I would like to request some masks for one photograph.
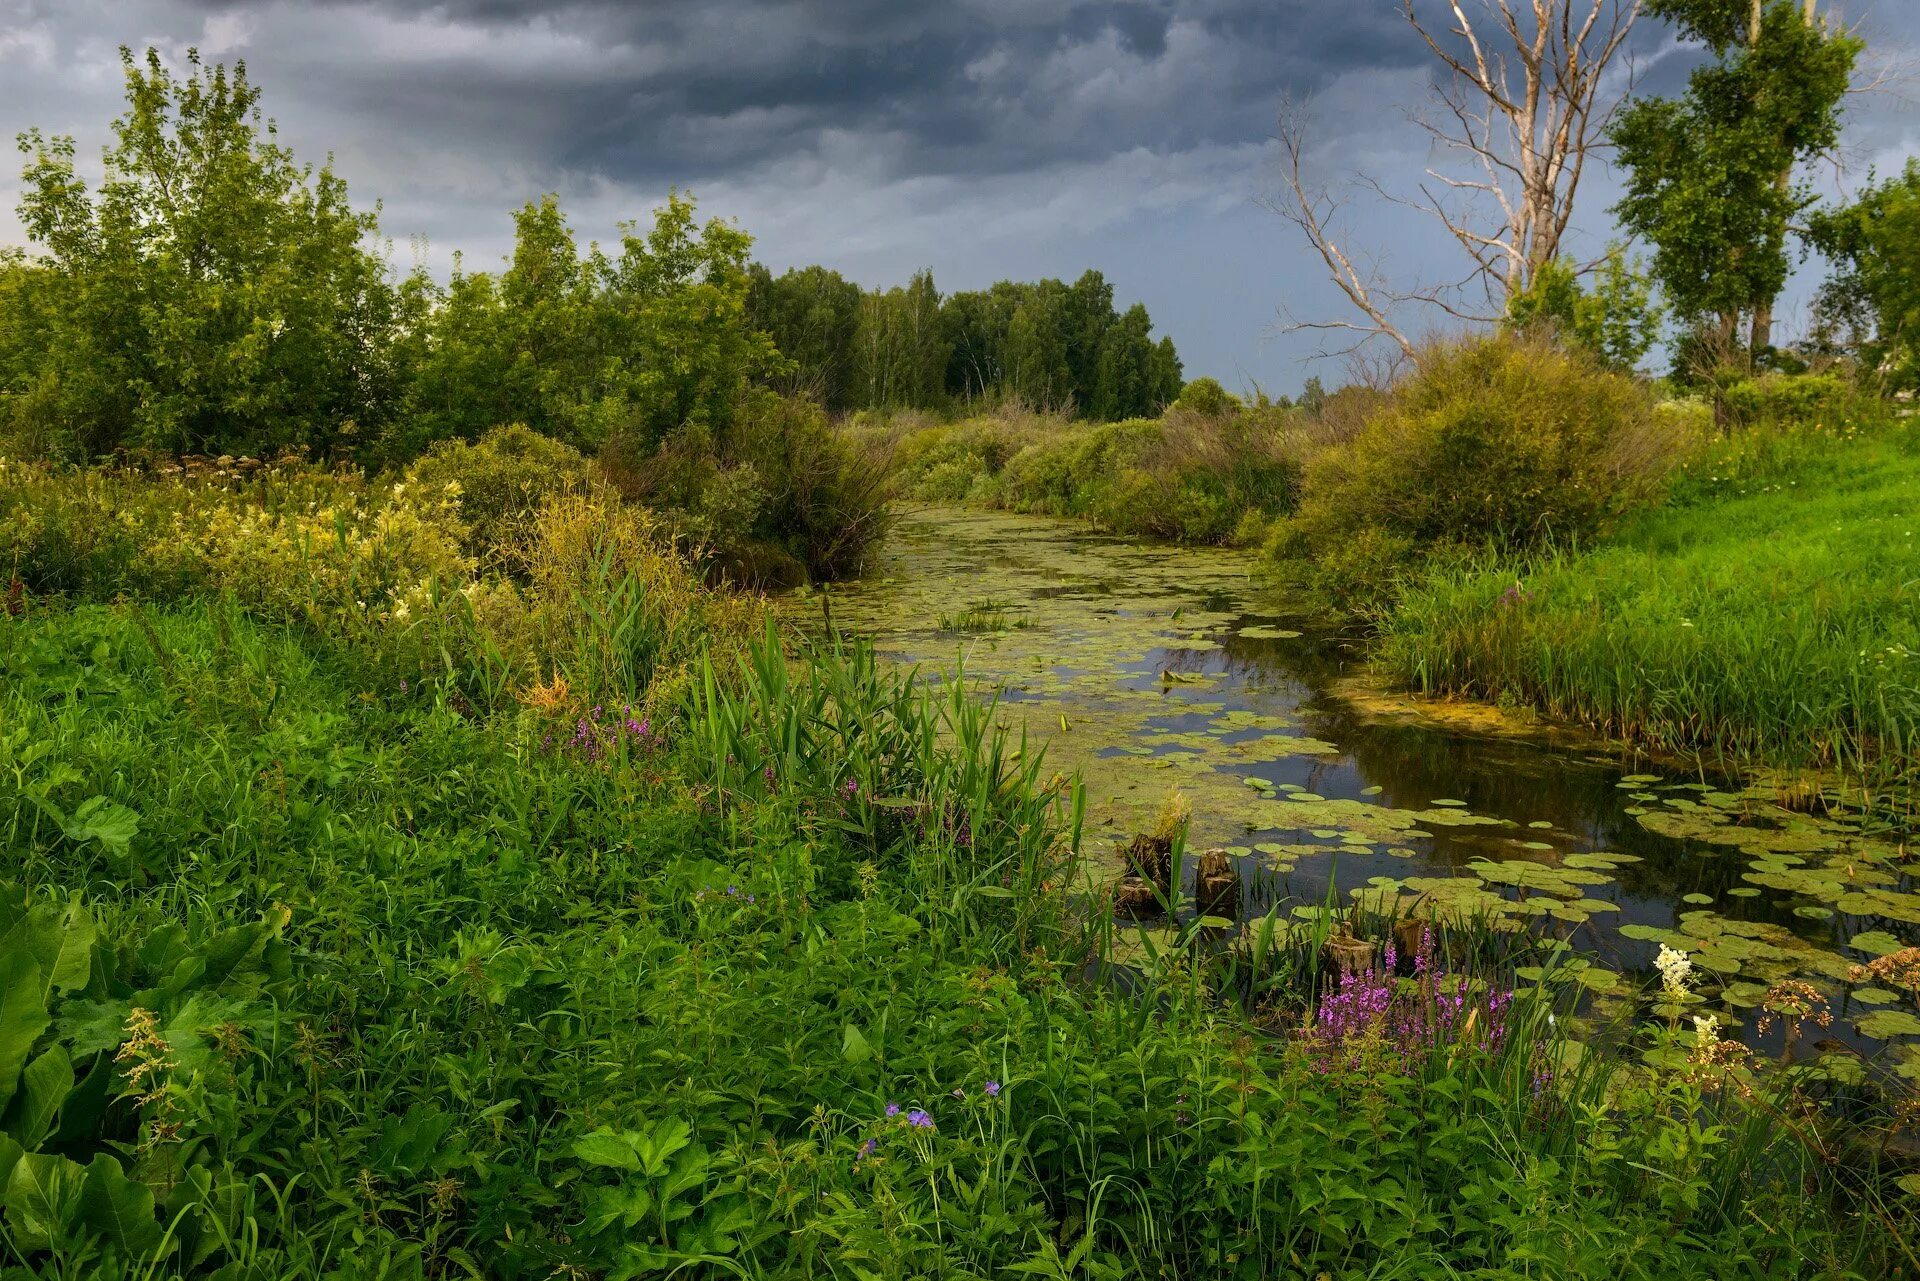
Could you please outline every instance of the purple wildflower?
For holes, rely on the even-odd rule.
[[[899,1104],[892,1102],[888,1102],[885,1107],[885,1115],[889,1118],[898,1116],[901,1110]]]
[[[925,1110],[915,1108],[907,1113],[907,1119],[910,1125],[916,1128],[933,1128],[935,1123],[931,1117]]]
[[[860,1145],[859,1154],[862,1158],[869,1157],[876,1151],[879,1145],[879,1140],[874,1137],[869,1137]]]
[[[1002,1088],[1000,1084],[997,1080],[989,1080],[985,1083],[984,1092],[987,1097],[992,1098],[998,1097]]]

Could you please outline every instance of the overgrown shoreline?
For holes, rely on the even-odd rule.
[[[1757,1275],[1882,1276],[1914,1238],[1894,1166],[1824,1164],[1827,1148],[1887,1125],[1893,1086],[1760,1071],[1685,1017],[1697,998],[1677,979],[1668,1022],[1641,1033],[1658,1068],[1578,1051],[1563,986],[1533,984],[1438,922],[1413,974],[1363,969],[1328,989],[1328,918],[1267,917],[1224,953],[1194,929],[1133,956],[1126,986],[1087,985],[1120,932],[1074,877],[1077,804],[958,687],[936,693],[852,646],[807,647],[758,630],[650,543],[558,494],[518,537],[546,560],[486,550],[479,563],[543,567],[515,584],[522,606],[476,625],[330,593],[328,573],[266,579],[277,553],[258,539],[162,599],[87,603],[89,593],[20,595],[0,623],[0,762],[17,785],[0,803],[0,835],[13,861],[0,963],[46,981],[8,1001],[28,1013],[1,1068],[18,1104],[0,1117],[8,1262],[52,1277],[643,1274],[1236,1276],[1448,1269],[1513,1274],[1546,1257],[1579,1274],[1719,1277],[1732,1257]],[[179,500],[223,511],[232,498],[198,489]],[[431,526],[432,495],[400,493]],[[388,516],[359,539],[412,528]]]
[[[1009,416],[897,433],[899,485],[910,497],[1086,520],[1113,533],[1178,542],[1263,543],[1282,590],[1324,612],[1331,626],[1357,626],[1384,673],[1410,689],[1518,707],[1730,771],[1752,766],[1832,771],[1907,805],[1920,765],[1920,529],[1906,515],[1920,506],[1920,425],[1833,375],[1771,376],[1732,384],[1723,393],[1737,419],[1728,433],[1712,429],[1705,404],[1659,400],[1628,378],[1587,368],[1577,355],[1504,337],[1439,352],[1391,398],[1357,396],[1338,412],[1175,406],[1158,420],[1090,427]]]

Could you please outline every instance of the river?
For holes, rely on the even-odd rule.
[[[1735,1029],[1751,1024],[1764,991],[1782,978],[1812,981],[1834,1003],[1835,1034],[1920,1079],[1920,1027],[1913,996],[1858,977],[1855,967],[1920,939],[1920,861],[1905,838],[1843,817],[1784,807],[1774,786],[1675,774],[1580,732],[1524,722],[1483,707],[1412,700],[1380,687],[1353,646],[1314,630],[1263,577],[1254,553],[1128,542],[1067,521],[937,507],[907,512],[867,578],[791,598],[793,610],[871,635],[882,657],[1000,693],[1004,723],[1028,732],[1051,768],[1085,780],[1089,817],[1083,848],[1094,868],[1113,867],[1112,843],[1148,827],[1172,788],[1191,804],[1190,848],[1223,847],[1241,864],[1250,913],[1275,901],[1307,913],[1328,894],[1398,895],[1436,909],[1486,913],[1558,935],[1594,962],[1582,977],[1598,1009],[1630,1007],[1663,941],[1691,953],[1712,1011]]]

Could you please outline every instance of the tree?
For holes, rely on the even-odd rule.
[[[993,290],[960,292],[948,296],[941,308],[942,337],[950,352],[946,381],[947,394],[958,401],[982,399],[1006,380],[1003,361],[1005,333],[1011,317],[1011,303],[1002,292]]]
[[[100,189],[91,194],[76,172],[74,141],[29,131],[18,138],[26,162],[18,215],[37,253],[14,264],[12,285],[0,295],[0,360],[12,430],[41,452],[88,457],[121,447],[242,452],[302,445],[322,450],[347,446],[394,415],[406,373],[393,363],[395,337],[422,291],[403,297],[369,243],[377,233],[376,215],[351,208],[344,182],[328,168],[300,167],[259,112],[260,95],[241,64],[208,68],[189,50],[185,77],[176,77],[152,49],[140,60],[122,48],[128,110],[115,122]]]
[[[1147,372],[1147,413],[1157,414],[1178,397],[1183,387],[1183,366],[1170,336],[1164,337],[1155,347]]]
[[[756,263],[748,303],[749,323],[769,334],[777,348],[794,366],[777,384],[782,392],[812,395],[830,412],[843,412],[856,406],[854,351],[862,304],[861,286],[822,266],[791,269],[777,279]]]
[[[939,296],[930,271],[917,272],[908,285],[862,297],[856,336],[856,370],[861,404],[877,409],[932,408],[943,398],[950,353],[941,325]]]
[[[1518,330],[1543,330],[1593,355],[1604,367],[1624,373],[1635,369],[1657,341],[1662,311],[1654,302],[1652,279],[1616,245],[1591,275],[1591,288],[1582,288],[1578,269],[1563,257],[1537,271],[1529,288],[1511,298],[1506,323]]]
[[[1811,220],[1810,240],[1837,265],[1834,276],[1823,286],[1817,307],[1817,334],[1830,345],[1856,353],[1867,368],[1883,374],[1894,391],[1920,388],[1920,161],[1909,160],[1901,176],[1868,186],[1850,205],[1822,212]]]
[[[687,429],[719,434],[733,425],[752,385],[782,371],[781,359],[769,336],[747,324],[751,236],[735,224],[715,217],[697,224],[695,200],[675,192],[657,210],[643,234],[640,222],[621,223],[621,255],[606,267],[606,286],[613,315],[613,358],[620,373],[616,394],[624,402],[623,431],[652,445]]]
[[[595,246],[582,255],[555,196],[528,203],[515,215],[516,241],[508,266],[499,277],[457,272],[442,304],[432,316],[410,399],[418,421],[405,444],[415,451],[446,435],[473,439],[490,427],[518,422],[585,450],[599,449],[617,437],[623,451],[644,456],[677,432],[725,433],[753,384],[785,372],[771,339],[747,320],[749,235],[719,218],[698,224],[694,200],[674,192],[643,230],[639,222],[620,223],[620,255],[612,259]]]
[[[1084,412],[1092,411],[1096,417],[1102,416],[1092,407],[1096,399],[1104,337],[1116,319],[1113,288],[1099,271],[1088,269],[1067,290],[1062,321],[1065,327],[1067,365],[1074,403]]]
[[[1385,336],[1412,359],[1416,350],[1397,318],[1409,307],[1432,308],[1453,319],[1490,322],[1504,316],[1509,298],[1527,289],[1538,271],[1559,258],[1587,160],[1600,143],[1617,102],[1606,93],[1611,70],[1639,13],[1639,0],[1481,0],[1470,16],[1467,0],[1449,0],[1450,25],[1442,31],[1420,17],[1413,0],[1402,0],[1405,17],[1442,68],[1433,88],[1435,110],[1419,121],[1439,151],[1465,160],[1459,168],[1429,168],[1414,197],[1390,195],[1377,181],[1364,183],[1374,195],[1413,207],[1437,219],[1469,259],[1465,275],[1442,285],[1392,281],[1378,262],[1347,249],[1336,225],[1342,202],[1303,173],[1311,126],[1302,110],[1285,110],[1280,126],[1285,191],[1274,208],[1297,227],[1360,318],[1294,322],[1293,328],[1352,331],[1362,342]]]
[[[1035,407],[1046,409],[1068,409],[1072,401],[1072,383],[1064,318],[1065,288],[1057,281],[1043,281],[1027,290],[1027,296],[1015,306],[1009,321],[1005,343],[1006,390]]]
[[[1154,412],[1153,398],[1154,388],[1149,384],[1155,354],[1148,312],[1142,304],[1135,304],[1119,319],[1106,326],[1096,363],[1095,386],[1087,407],[1093,419],[1108,421],[1145,416]]]
[[[1838,137],[1840,107],[1862,42],[1818,17],[1814,0],[1647,0],[1648,10],[1707,46],[1717,60],[1696,70],[1679,99],[1638,99],[1622,113],[1611,134],[1627,178],[1626,193],[1614,209],[1627,229],[1654,245],[1653,271],[1676,313],[1690,321],[1712,320],[1717,359],[1724,359],[1739,346],[1741,320],[1747,320],[1746,348],[1756,356],[1771,347],[1773,304],[1789,273],[1787,241],[1791,223],[1813,201],[1809,190],[1790,181],[1796,164],[1833,147]]]

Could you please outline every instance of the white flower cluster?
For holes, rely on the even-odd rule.
[[[1716,1015],[1711,1014],[1695,1016],[1693,1020],[1695,1027],[1697,1046],[1702,1049],[1710,1049],[1718,1043],[1719,1038],[1718,1034],[1719,1022]]]
[[[1668,994],[1681,997],[1687,993],[1693,963],[1687,953],[1662,944],[1654,963],[1661,975],[1663,985]]]

